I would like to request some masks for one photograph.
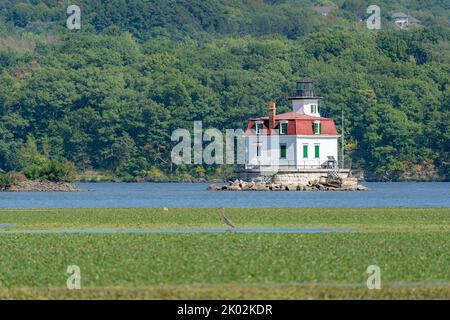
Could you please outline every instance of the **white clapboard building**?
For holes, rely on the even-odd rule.
[[[333,118],[323,118],[320,113],[320,103],[321,97],[315,96],[312,80],[305,76],[297,82],[297,88],[295,96],[289,99],[292,105],[292,112],[277,114],[275,102],[269,102],[268,112],[270,116],[250,119],[246,131],[246,161],[245,168],[247,172],[273,171],[282,172],[315,172],[319,173],[338,169],[338,141],[339,137]]]

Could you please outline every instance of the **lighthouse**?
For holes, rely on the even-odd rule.
[[[348,174],[348,170],[338,170],[338,140],[340,136],[337,132],[334,119],[322,117],[320,111],[322,97],[316,95],[313,80],[307,76],[303,76],[296,83],[296,90],[289,99],[293,111],[277,115],[276,103],[272,101],[268,102],[268,116],[249,119],[246,131],[246,159],[245,166],[246,178],[267,173],[272,176],[276,173],[277,178],[286,182],[301,183],[317,179],[330,172],[339,172]]]

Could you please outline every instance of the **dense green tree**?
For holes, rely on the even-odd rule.
[[[251,1],[229,0],[196,1],[81,0],[83,26],[81,31],[70,32],[64,28],[66,3],[58,1],[5,0],[0,3],[0,168],[4,170],[27,170],[30,176],[52,178],[48,171],[65,172],[60,166],[73,162],[79,171],[94,170],[111,172],[126,180],[146,177],[151,180],[187,180],[230,176],[233,168],[222,166],[174,166],[170,161],[171,133],[178,128],[193,129],[193,121],[202,121],[204,128],[245,128],[247,119],[265,114],[268,100],[275,99],[280,113],[290,110],[287,99],[293,93],[296,79],[306,73],[315,79],[318,92],[325,97],[321,111],[324,116],[340,119],[341,111],[345,113],[347,146],[353,167],[364,169],[375,179],[407,179],[419,171],[439,172],[440,176],[449,179],[450,69],[448,14],[442,1],[429,1],[427,7],[420,1],[401,2],[381,1],[383,12],[400,11],[433,16],[433,24],[407,30],[390,28],[387,12],[383,14],[383,30],[365,30],[363,19],[369,0],[338,1],[340,7],[324,18],[311,8],[318,4],[329,5],[330,1]]]

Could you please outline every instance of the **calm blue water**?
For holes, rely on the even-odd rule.
[[[137,184],[115,183],[80,183],[80,187],[88,192],[64,193],[0,193],[0,208],[131,208],[154,207],[353,207],[376,206],[450,206],[450,183],[364,183],[370,191],[360,192],[249,192],[211,191],[206,190],[208,184],[186,184],[180,183],[168,184],[146,183]]]

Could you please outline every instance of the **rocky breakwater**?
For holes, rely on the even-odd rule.
[[[333,179],[324,177],[317,181],[309,181],[307,184],[297,183],[288,184],[257,182],[248,182],[240,180],[237,180],[226,185],[210,185],[207,190],[222,191],[363,191],[368,190],[366,186],[358,185],[357,179],[353,178],[347,178]]]
[[[14,184],[5,190],[1,191],[14,192],[76,192],[81,191],[75,184],[69,183],[60,183],[44,181],[22,181]]]

